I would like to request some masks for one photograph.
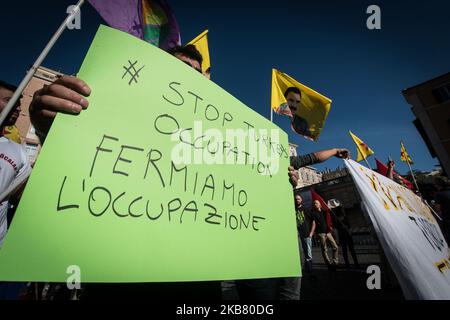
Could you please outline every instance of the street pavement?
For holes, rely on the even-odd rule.
[[[345,267],[344,260],[342,255],[341,248],[339,248],[340,264],[334,271],[330,271],[325,264],[319,247],[313,247],[313,276],[305,275],[302,277],[301,300],[402,300],[404,299],[401,289],[392,273],[385,265],[382,261],[378,247],[375,245],[357,245],[355,247],[360,266],[358,269],[352,263],[352,258],[350,258],[350,268]],[[367,266],[374,265],[380,266],[381,272],[381,289],[376,289],[370,290],[367,286],[367,280],[371,274],[367,274]],[[228,281],[223,284],[223,296],[224,300],[235,300],[239,298],[238,294],[234,285],[233,281]]]

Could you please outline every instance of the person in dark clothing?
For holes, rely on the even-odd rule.
[[[313,220],[309,211],[304,208],[303,203],[301,196],[298,193],[295,197],[296,206],[296,210],[297,224],[301,245],[303,249],[304,265],[304,272],[310,274],[312,271],[312,259],[313,261],[312,252],[312,237],[315,233],[316,225],[315,221]]]
[[[314,200],[313,205],[314,207],[311,213],[311,218],[315,221],[316,225],[316,233],[320,239],[323,258],[330,270],[335,270],[338,263],[338,247],[334,238],[332,235],[332,229],[331,225],[327,222],[327,212],[323,210],[321,203],[317,200]],[[331,260],[328,255],[328,243],[330,243],[332,248],[333,253],[333,257]]]
[[[359,265],[351,233],[350,226],[348,219],[342,206],[338,206],[332,210],[335,214],[335,225],[338,231],[339,245],[341,246],[344,259],[346,267],[349,268],[350,266],[348,255],[348,249],[352,256],[355,267],[359,269]]]
[[[294,195],[295,203],[298,235],[299,247],[303,249],[303,255],[301,252],[299,256],[304,258],[304,268],[303,268],[305,274],[310,274],[312,270],[312,235],[314,234],[315,224],[306,208],[303,207],[303,200],[300,194]],[[301,292],[301,283],[302,277],[288,277],[276,279],[275,288],[274,288],[277,299],[282,300],[300,300]]]

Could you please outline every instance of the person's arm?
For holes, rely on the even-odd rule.
[[[340,158],[347,159],[349,156],[349,150],[347,149],[335,148],[333,149],[325,150],[314,153],[316,158],[317,158],[318,162],[323,162],[334,156]]]
[[[349,155],[349,149],[344,149],[335,148],[333,149],[325,150],[312,153],[305,155],[298,156],[294,156],[290,157],[290,165],[296,169],[318,163],[323,162],[334,156],[340,158],[348,159]]]
[[[316,157],[314,153],[309,153],[311,154],[296,156],[292,156],[290,157],[290,161],[291,167],[295,168],[293,169],[298,169],[302,167],[308,166],[319,162]]]
[[[31,121],[36,130],[36,133],[43,144],[46,136],[57,113],[60,112],[68,114],[78,115],[83,110],[87,108],[89,103],[85,98],[90,95],[91,90],[85,82],[78,78],[71,76],[62,76],[50,85],[46,85],[41,89],[35,92],[34,96],[29,108]]]
[[[309,236],[311,239],[313,235],[314,235],[316,227],[316,223],[314,219],[312,222],[311,230]]]
[[[393,176],[395,164],[393,161],[389,161],[388,163],[388,167],[386,175],[389,179],[394,180],[394,176]]]

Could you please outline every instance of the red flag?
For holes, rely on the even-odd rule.
[[[377,167],[377,171],[382,175],[387,176],[388,167],[383,163],[377,159],[375,157]],[[400,175],[394,170],[394,172],[393,173],[398,175],[402,180],[405,186],[406,187],[411,190],[413,190],[413,184],[408,180],[404,178]]]

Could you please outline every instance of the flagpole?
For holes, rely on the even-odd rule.
[[[410,164],[407,158],[406,161],[408,165],[411,175],[413,179],[414,184],[418,192],[420,192],[418,187],[417,182],[416,180]]]
[[[423,201],[430,210],[434,215],[437,218],[441,221],[443,220],[435,211],[428,203],[425,199],[422,198]]]
[[[367,160],[367,158],[364,158],[365,161],[369,169],[372,170],[371,166],[370,165]]]
[[[270,120],[272,123],[273,121],[273,110],[271,106]]]
[[[84,0],[79,0],[78,4],[73,8],[71,12],[67,17],[47,44],[31,68],[28,70],[26,75],[21,82],[11,98],[3,110],[0,115],[0,125],[2,125],[6,117],[16,104],[25,88],[28,84],[38,68],[42,63],[52,48],[63,32],[66,28],[68,23],[72,21],[79,12]]]

